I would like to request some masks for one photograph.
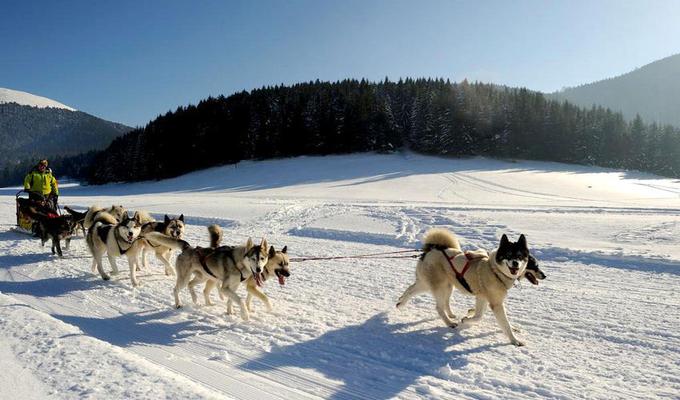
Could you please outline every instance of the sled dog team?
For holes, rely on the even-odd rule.
[[[153,252],[164,265],[166,275],[176,275],[176,284],[173,291],[176,308],[181,307],[180,290],[188,288],[193,302],[197,304],[196,285],[205,283],[203,292],[205,305],[213,305],[209,294],[216,287],[221,298],[227,298],[227,312],[232,313],[233,302],[239,305],[241,318],[248,321],[252,298],[257,296],[270,312],[272,308],[270,300],[260,289],[265,280],[275,277],[282,286],[290,275],[287,246],[277,251],[263,239],[258,246],[249,238],[244,246],[221,246],[222,230],[217,224],[209,226],[210,245],[206,247],[194,247],[184,240],[184,217],[170,218],[166,215],[163,222],[155,221],[147,212],[137,211],[132,218],[122,206],[113,206],[107,209],[92,206],[81,215],[88,248],[93,257],[92,270],[97,270],[104,280],[111,279],[102,266],[105,253],[114,274],[118,273],[116,259],[123,256],[127,257],[133,287],[140,285],[135,272],[140,270],[139,259],[141,254],[143,268],[148,268],[147,254]],[[521,234],[517,242],[512,242],[503,234],[498,248],[489,252],[482,250],[464,253],[454,233],[443,229],[432,229],[424,236],[422,252],[416,266],[416,279],[399,298],[396,307],[401,309],[414,295],[429,291],[435,299],[437,312],[446,325],[455,328],[458,324],[450,306],[450,298],[454,288],[467,295],[475,296],[475,306],[459,323],[467,324],[479,321],[488,307],[492,310],[497,322],[512,344],[522,346],[508,320],[504,303],[508,292],[519,279],[525,278],[535,285],[546,277],[529,251],[525,236]],[[248,292],[245,302],[236,292],[242,282]],[[173,270],[170,260],[172,250],[180,251]]]

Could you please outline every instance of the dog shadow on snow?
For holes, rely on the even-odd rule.
[[[482,352],[502,345],[495,343],[461,351],[450,348],[464,340],[459,332],[446,327],[429,328],[413,330],[414,326],[430,320],[407,323],[389,323],[387,313],[380,313],[360,324],[328,332],[317,338],[292,345],[275,348],[255,359],[238,366],[248,372],[279,370],[283,367],[294,367],[314,370],[335,381],[340,381],[341,385],[328,397],[333,399],[362,398],[385,399],[392,398],[424,376],[442,374],[447,376],[447,371],[459,369],[466,365],[471,354]]]
[[[52,316],[68,324],[76,326],[86,335],[93,337],[119,347],[129,347],[135,345],[172,345],[200,335],[206,335],[219,332],[221,328],[205,323],[184,319],[177,321],[173,317],[177,316],[176,310],[158,310],[129,313],[111,317],[92,317],[52,314]]]

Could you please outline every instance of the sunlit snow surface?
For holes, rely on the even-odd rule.
[[[82,238],[76,238],[63,259],[56,258],[36,240],[10,231],[14,221],[14,189],[0,188],[0,369],[21,372],[21,386],[12,375],[0,374],[0,385],[13,387],[12,397],[97,398],[378,398],[677,398],[680,394],[680,297],[676,291],[680,283],[680,181],[645,174],[541,162],[435,158],[409,154],[312,157],[243,163],[205,170],[163,181],[99,186],[62,185],[61,202],[82,209],[91,204],[122,204],[131,210],[144,209],[156,216],[184,214],[188,223],[187,240],[194,245],[208,245],[206,224],[219,223],[225,230],[225,244],[238,244],[265,236],[277,249],[286,244],[292,256],[345,256],[417,248],[424,231],[434,226],[454,230],[465,249],[493,249],[504,232],[514,239],[523,232],[548,278],[535,288],[526,281],[509,292],[508,315],[527,347],[510,346],[490,313],[473,328],[453,330],[442,325],[429,294],[420,295],[401,311],[394,308],[395,301],[414,278],[414,259],[362,259],[292,262],[292,275],[283,288],[270,280],[264,289],[276,308],[271,314],[256,300],[250,322],[225,313],[224,303],[214,294],[215,306],[192,305],[188,293],[182,293],[186,307],[173,310],[173,278],[165,276],[160,262],[151,257],[151,268],[138,274],[143,286],[132,289],[125,260],[118,261],[122,272],[107,283],[89,271],[91,261]],[[474,299],[454,292],[451,308],[461,316],[472,306]]]

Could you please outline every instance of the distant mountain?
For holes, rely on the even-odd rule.
[[[680,53],[651,63],[626,74],[616,77],[560,91],[550,96],[562,100],[567,100],[577,105],[585,107],[590,107],[594,104],[622,112],[627,119],[632,120],[638,113],[647,123],[670,124],[680,128]]]
[[[93,150],[103,149],[110,144],[113,139],[128,132],[131,128],[121,124],[110,122],[76,110],[53,100],[23,92],[0,88],[0,159],[0,169],[13,165],[25,160],[48,157],[74,155]]]
[[[35,95],[25,92],[4,88],[0,88],[0,104],[9,103],[18,103],[16,104],[42,108],[46,108],[48,107],[65,109],[71,111],[77,111],[77,110],[51,99]]]

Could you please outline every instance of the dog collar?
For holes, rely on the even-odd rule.
[[[508,289],[512,288],[516,279],[517,278],[512,278],[507,276],[500,271],[499,271],[497,266],[496,265],[495,261],[493,261],[492,270],[499,281]],[[507,280],[511,280],[509,284],[508,285]]]
[[[137,239],[136,239],[131,242],[129,242],[125,240],[121,237],[120,236],[115,228],[114,229],[114,234],[116,241],[117,246],[121,255],[125,255],[125,253],[131,249],[134,243]],[[118,239],[123,239],[124,241],[130,245],[127,249],[123,250],[120,245],[120,240]]]

